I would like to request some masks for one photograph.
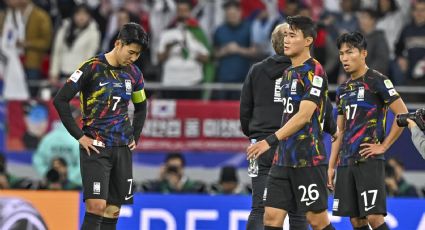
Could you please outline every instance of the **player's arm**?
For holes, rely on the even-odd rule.
[[[359,151],[361,155],[367,158],[377,155],[385,153],[401,134],[404,128],[403,127],[399,127],[396,122],[396,119],[394,119],[391,128],[390,132],[383,142],[379,144],[372,144],[366,143],[360,145],[366,147]],[[391,103],[389,107],[394,114],[407,113],[408,111],[406,106],[401,98],[398,98],[398,99]]]
[[[53,103],[57,111],[62,122],[70,134],[77,140],[78,140],[84,136],[84,134],[77,124],[72,116],[71,108],[69,103],[75,95],[79,92],[80,88],[78,83],[84,72],[79,72],[75,71],[71,77],[59,91],[55,97]]]
[[[332,136],[332,142],[334,142],[336,140],[337,136],[337,125],[333,117],[333,106],[328,96],[326,103],[326,107],[324,121],[323,131],[324,131]]]
[[[334,189],[334,182],[333,184],[335,173],[335,169],[338,161],[339,153],[344,133],[345,129],[344,120],[344,115],[338,115],[337,120],[337,126],[336,139],[332,144],[331,153],[329,161],[328,170],[328,178],[327,187],[332,190]]]
[[[317,105],[315,102],[308,100],[302,100],[300,104],[299,111],[292,117],[289,120],[286,124],[273,134],[268,137],[264,140],[261,141],[254,145],[249,146],[247,151],[248,159],[255,158],[259,157],[259,156],[270,148],[270,145],[277,145],[279,141],[284,139],[292,135],[298,131],[306,125],[310,121],[313,114],[317,107]]]
[[[134,104],[135,109],[133,121],[133,133],[135,144],[136,146],[140,137],[145,121],[147,113],[147,104],[146,95],[144,89],[140,90],[132,93],[132,100]],[[136,147],[134,146],[133,150]]]
[[[250,134],[249,129],[249,123],[252,117],[253,109],[253,96],[251,79],[254,71],[255,65],[250,69],[250,70],[244,82],[241,93],[240,104],[240,121],[242,130],[245,136],[249,137]]]

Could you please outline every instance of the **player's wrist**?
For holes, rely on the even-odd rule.
[[[265,140],[269,146],[273,146],[278,145],[279,141],[279,139],[277,137],[275,133],[274,133],[270,135],[265,139]]]

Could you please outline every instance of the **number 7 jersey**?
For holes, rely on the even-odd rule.
[[[362,161],[366,160],[359,155],[360,144],[365,143],[374,143],[372,144],[382,143],[386,134],[386,117],[389,105],[400,97],[390,80],[379,72],[369,69],[364,76],[354,80],[350,79],[338,87],[336,94],[336,102],[338,115],[344,115],[344,132],[340,152],[340,166],[352,164],[358,161]],[[385,159],[383,154],[375,157],[374,159]]]
[[[81,67],[73,73],[66,83],[71,86],[74,94],[80,91],[80,101],[83,117],[83,130],[84,134],[103,142],[107,146],[120,146],[127,145],[134,139],[133,135],[133,131],[128,114],[128,107],[130,99],[135,103],[139,103],[145,100],[144,85],[142,73],[138,67],[132,64],[128,66],[118,67],[111,66],[107,61],[103,53],[83,63]]]
[[[282,127],[298,112],[301,101],[306,100],[314,102],[317,106],[309,122],[305,126],[289,137],[280,141],[278,151],[273,160],[273,164],[281,166],[296,167],[310,167],[325,164],[327,164],[327,156],[323,140],[323,128],[326,105],[326,101],[328,96],[328,83],[326,74],[322,66],[317,60],[310,58],[301,65],[295,67],[291,66],[284,73],[281,84],[281,92],[284,109],[282,119]]]

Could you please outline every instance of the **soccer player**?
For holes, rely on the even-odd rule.
[[[284,55],[284,28],[290,26],[286,23],[278,25],[273,31],[271,37],[271,42],[276,54],[267,58],[260,62],[253,65],[246,78],[241,92],[240,109],[240,116],[241,126],[244,134],[251,139],[255,139],[261,141],[281,127],[281,118],[283,110],[281,102],[280,85],[284,70],[291,65],[290,59]],[[252,208],[248,219],[247,230],[255,230],[263,228],[263,222],[264,208],[263,195],[272,161],[277,145],[270,148],[267,152],[259,157],[258,162],[259,167],[258,176],[252,178]],[[307,222],[304,214],[289,212],[290,228],[294,230],[302,230],[307,229]]]
[[[121,205],[133,203],[132,152],[135,148],[143,127],[146,115],[146,99],[142,72],[133,64],[147,47],[149,38],[146,33],[140,25],[135,23],[128,23],[123,26],[116,41],[113,50],[105,54],[101,54],[86,61],[70,77],[54,99],[54,104],[64,125],[73,137],[80,142],[80,157],[84,196],[86,211],[81,229],[86,230],[106,230],[115,229]],[[82,131],[72,117],[69,102],[79,91],[80,95],[80,102],[83,118],[83,126]],[[135,110],[133,122],[131,125],[128,113],[128,107],[130,99],[134,104]]]
[[[333,214],[339,216],[349,216],[354,229],[369,229],[368,222],[373,229],[385,230],[389,229],[384,220],[386,213],[386,195],[384,179],[385,175],[384,168],[384,154],[402,132],[402,128],[398,127],[395,120],[387,137],[386,135],[386,116],[389,107],[394,114],[407,113],[407,108],[389,79],[375,70],[368,68],[365,62],[367,54],[367,45],[364,36],[358,32],[344,33],[336,40],[339,51],[340,59],[344,69],[350,77],[347,81],[338,87],[336,94],[336,101],[338,113],[337,123],[339,131],[337,141],[333,142],[328,172],[328,187],[335,190],[333,209]],[[334,189],[333,180],[338,157],[338,174]]]
[[[291,59],[292,66],[287,69],[282,79],[283,118],[281,123],[285,125],[264,140],[248,147],[247,153],[249,158],[257,158],[272,146],[279,144],[278,150],[275,154],[264,193],[266,198],[264,220],[265,230],[274,230],[282,229],[283,223],[288,211],[299,211],[306,214],[307,220],[314,230],[329,230],[334,229],[329,220],[327,213],[326,169],[327,159],[323,139],[323,126],[327,95],[327,77],[322,65],[310,56],[310,50],[316,35],[313,22],[310,18],[302,16],[287,17],[288,28],[284,31],[284,54]]]

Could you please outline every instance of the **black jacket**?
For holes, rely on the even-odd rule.
[[[282,120],[283,108],[280,91],[280,83],[284,70],[291,65],[290,59],[285,56],[273,55],[253,65],[250,70],[244,82],[241,94],[240,107],[240,120],[243,133],[251,139],[257,139],[262,140],[282,127],[281,120]],[[333,117],[333,108],[328,96],[326,107],[324,127],[324,131],[331,134],[335,134],[336,130],[336,123]]]
[[[250,70],[244,82],[241,94],[240,107],[240,120],[243,133],[249,138],[262,139],[273,133],[281,127],[281,123],[283,108],[281,101],[280,86],[281,78],[285,69],[291,65],[290,59],[284,56],[277,55],[273,55],[253,65]]]

